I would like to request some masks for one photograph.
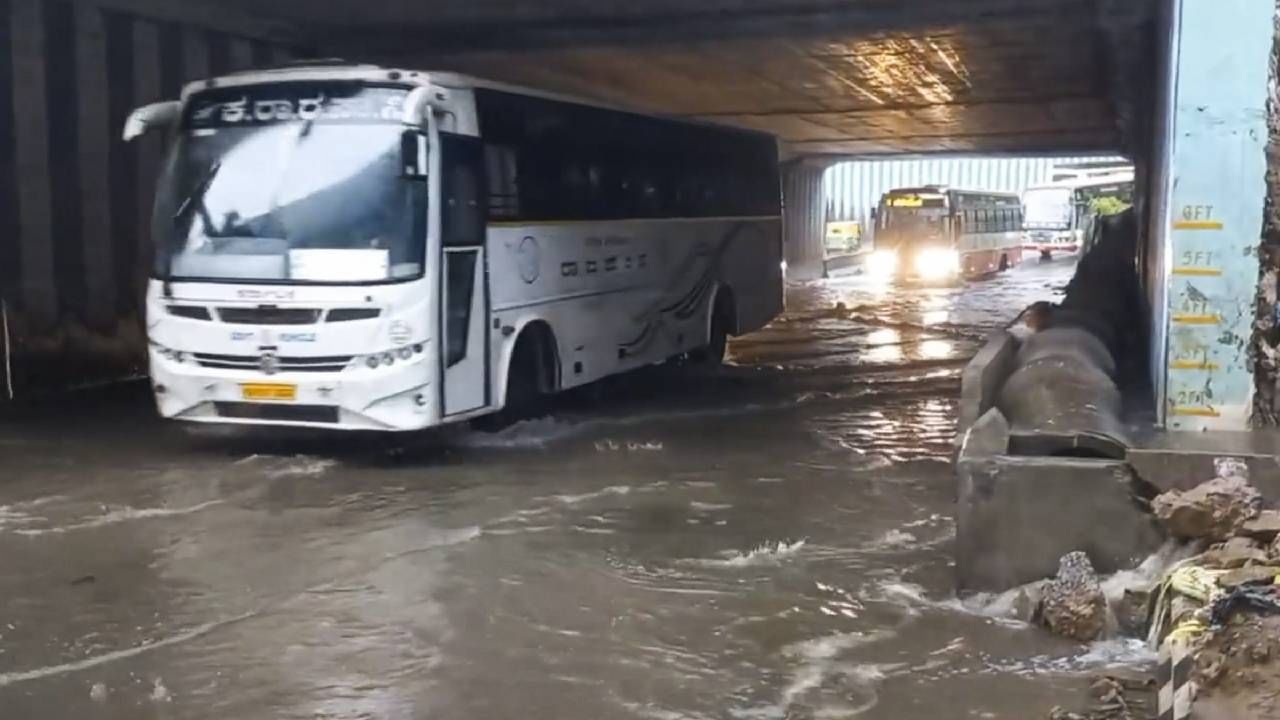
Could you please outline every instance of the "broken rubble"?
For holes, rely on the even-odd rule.
[[[1213,547],[1200,556],[1200,564],[1206,567],[1218,569],[1232,569],[1244,567],[1251,564],[1266,564],[1269,560],[1268,553],[1257,543],[1247,538],[1237,537]]]
[[[1099,579],[1086,553],[1076,551],[1061,557],[1057,575],[1046,584],[1038,615],[1039,621],[1053,632],[1064,637],[1081,641],[1089,641],[1099,638],[1104,632],[1107,622],[1107,604]]]
[[[1261,505],[1261,494],[1242,477],[1232,476],[1215,478],[1187,491],[1172,490],[1155,497],[1151,505],[1154,514],[1174,537],[1186,540],[1205,539],[1213,541],[1224,541],[1236,534],[1246,522],[1257,516]]]
[[[1244,523],[1241,529],[1241,534],[1263,542],[1271,542],[1280,535],[1280,511],[1274,510],[1263,510],[1254,518]]]

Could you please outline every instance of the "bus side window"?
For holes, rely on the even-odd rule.
[[[485,150],[486,173],[488,180],[488,197],[489,217],[496,220],[517,218],[520,214],[517,169],[517,156],[515,148],[510,146],[486,145]]]

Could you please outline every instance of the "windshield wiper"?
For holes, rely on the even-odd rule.
[[[214,161],[206,171],[200,181],[192,191],[182,202],[174,212],[173,219],[175,223],[179,222],[192,207],[198,205],[205,234],[209,235],[212,228],[212,222],[203,203],[203,197],[212,183],[221,167],[221,161]]]
[[[205,234],[208,235],[211,228],[211,221],[205,208],[202,199],[221,167],[221,161],[214,161],[206,171],[200,181],[178,206],[173,215],[172,219],[175,225],[183,218],[190,208],[198,203]],[[165,298],[172,297],[171,277],[172,277],[171,257],[166,257],[163,265],[164,271],[162,277],[162,292]],[[160,247],[168,247],[167,243]]]

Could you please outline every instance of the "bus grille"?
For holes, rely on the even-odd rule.
[[[354,356],[326,356],[304,357],[276,356],[274,370],[280,372],[337,372],[347,368]],[[202,367],[219,369],[260,370],[262,363],[262,356],[193,353],[195,360]]]
[[[238,402],[214,402],[218,416],[229,418],[273,421],[336,424],[339,420],[338,408],[334,406],[310,405],[285,405]]]
[[[307,308],[289,308],[265,307],[218,307],[218,314],[223,323],[266,325],[304,325],[317,323],[321,313],[321,309]]]

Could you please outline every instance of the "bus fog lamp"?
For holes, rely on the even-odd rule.
[[[413,352],[410,347],[401,347],[397,352],[398,357],[402,360],[407,360],[411,357]]]
[[[381,355],[381,360],[383,365],[387,366],[391,366],[394,362],[394,354],[390,352],[386,352]]]
[[[380,362],[379,358],[376,356],[369,356],[366,360],[366,365],[371,369],[375,369],[379,366]]]

